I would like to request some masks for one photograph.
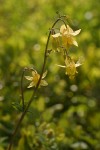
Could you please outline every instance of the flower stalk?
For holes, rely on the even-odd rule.
[[[24,74],[26,70],[30,70],[29,68],[25,68],[23,71],[21,79],[21,95],[22,103],[23,111],[18,122],[14,131],[12,135],[10,143],[7,150],[11,150],[14,142],[14,139],[22,122],[30,106],[34,99],[34,97],[35,97],[38,90],[38,88],[40,85],[42,79],[46,64],[47,58],[48,47],[50,39],[50,37],[52,33],[53,32],[51,32],[55,25],[60,21],[62,21],[66,27],[67,29],[67,26],[65,22],[62,18],[67,17],[65,16],[59,16],[59,17],[54,23],[52,26],[50,31],[49,32],[49,33],[45,49],[44,58],[44,60],[40,76],[39,77],[38,81],[35,86],[35,88],[29,101],[26,107],[25,108],[24,99],[24,95],[23,86],[23,82]]]

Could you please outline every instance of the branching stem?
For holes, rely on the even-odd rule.
[[[54,27],[59,21],[62,21],[65,25],[67,27],[65,22],[62,18],[66,16],[60,16],[54,23],[52,26],[50,31],[49,32],[49,33],[45,49],[44,58],[44,60],[41,73],[40,76],[40,77],[36,86],[35,90],[34,90],[32,95],[26,107],[25,108],[24,101],[23,86],[23,80],[24,74],[26,70],[24,68],[23,74],[22,72],[21,83],[21,95],[22,101],[23,111],[19,120],[13,133],[12,136],[9,146],[7,150],[11,150],[12,148],[14,139],[20,126],[20,125],[24,118],[32,102],[33,101],[36,94],[42,78],[43,72],[44,72],[47,58],[47,54],[49,42],[51,33],[51,31]]]

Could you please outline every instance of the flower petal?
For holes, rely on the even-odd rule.
[[[67,24],[67,29],[69,33],[73,33],[73,32],[72,28],[68,25]]]
[[[77,63],[76,62],[75,67],[78,67],[83,64]]]
[[[27,88],[31,88],[32,87],[37,85],[33,82],[31,82]]]
[[[77,41],[74,40],[72,41],[73,45],[74,45],[78,47],[78,45]]]
[[[33,71],[32,72],[32,76],[35,76],[37,73],[37,71],[35,70]]]
[[[71,58],[67,56],[65,60],[66,67],[67,66],[71,63],[69,62],[72,62]]]
[[[57,38],[62,35],[59,33],[55,33],[57,34],[53,34],[52,36],[53,38]]]
[[[45,80],[41,80],[41,81],[40,85],[43,86],[47,86],[48,84]]]
[[[60,33],[64,34],[63,33],[65,32],[66,28],[67,27],[63,24],[60,28]]]
[[[42,78],[42,79],[46,77],[47,74],[47,70],[43,73]]]
[[[73,35],[71,36],[75,36],[79,34],[81,30],[82,29],[80,29],[75,31],[69,34]]]
[[[84,63],[85,59],[82,55],[76,63],[77,64],[83,65],[82,64]]]
[[[59,65],[55,64],[58,66],[64,68],[66,68],[66,66]]]
[[[25,76],[26,79],[32,81],[33,79],[33,77],[27,76]]]

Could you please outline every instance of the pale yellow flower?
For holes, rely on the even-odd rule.
[[[74,61],[70,59],[69,61],[68,58],[65,60],[66,68],[66,73],[65,74],[69,76],[70,80],[71,78],[72,80],[77,72],[76,67],[76,65]]]
[[[81,29],[74,31],[71,29],[69,25],[67,25],[67,27],[64,25],[63,24],[60,28],[60,33],[53,34],[52,37],[55,39],[61,38],[62,36],[62,45],[60,45],[66,48],[67,48],[71,45],[79,46],[78,45],[78,44],[76,40],[75,41],[75,36],[79,34],[81,30]]]
[[[66,70],[65,74],[69,76],[70,79],[73,79],[74,78],[76,73],[78,73],[76,68],[80,66],[81,65],[82,65],[78,60],[75,64],[74,59],[73,61],[70,57],[66,57],[65,61],[65,65],[67,66],[57,65],[64,68],[66,69]]]
[[[33,72],[32,70],[32,77],[28,76],[25,76],[26,79],[31,81],[31,82],[28,87],[29,88],[34,87],[35,85],[35,88],[39,80],[40,76],[35,69]],[[49,84],[44,80],[43,80],[45,77],[47,73],[47,70],[43,75],[41,81],[40,82],[40,86],[47,86]]]
[[[74,31],[68,26],[70,25],[67,25],[67,29],[65,25],[62,25],[60,29],[60,33],[62,34],[62,39],[64,46],[68,46],[73,45],[78,46],[78,44],[74,37],[80,33],[81,29]]]

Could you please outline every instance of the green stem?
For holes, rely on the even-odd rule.
[[[37,92],[37,90],[41,81],[43,73],[45,69],[46,62],[47,58],[47,54],[49,42],[51,33],[51,31],[49,31],[49,33],[46,45],[45,50],[44,56],[44,60],[41,73],[40,76],[40,77],[37,84],[35,89],[27,105],[24,109],[24,111],[23,111],[19,120],[13,133],[12,136],[10,143],[8,147],[8,150],[11,150],[13,143],[15,137],[19,128],[21,123],[24,118],[24,117],[28,110],[31,104],[34,99],[35,96]],[[56,20],[52,26],[51,29],[53,29],[55,25],[56,25],[58,21],[62,21],[65,25],[66,27],[66,25],[65,21],[60,18],[64,16],[62,16]],[[22,93],[23,88],[22,85],[21,86],[21,92],[22,96],[23,106],[24,108],[24,100],[23,91]],[[21,84],[23,83],[23,78],[24,73],[23,73],[21,82],[22,82]]]

